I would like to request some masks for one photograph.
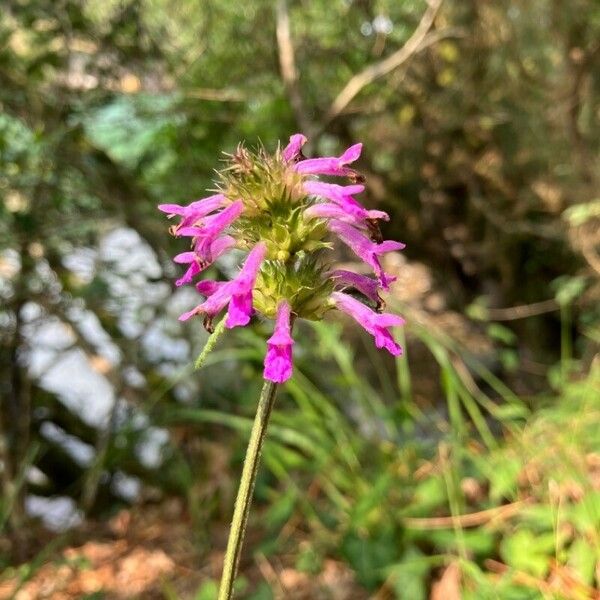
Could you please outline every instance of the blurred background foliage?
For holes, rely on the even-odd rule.
[[[0,21],[0,391],[1,399],[0,598],[214,598],[236,482],[258,392],[267,324],[227,334],[199,373],[191,365],[208,338],[197,322],[181,325],[175,317],[195,302],[194,290],[174,290],[172,255],[181,248],[154,207],[160,202],[189,202],[210,188],[223,151],[232,151],[240,140],[273,148],[298,129],[310,136],[309,153],[331,154],[360,139],[365,145],[359,168],[367,180],[367,203],[391,213],[385,237],[406,241],[407,249],[386,264],[399,277],[387,304],[405,316],[406,355],[395,363],[341,321],[299,326],[296,374],[279,399],[265,452],[247,547],[241,564],[240,598],[596,599],[600,573],[600,366],[596,357],[600,335],[600,197],[598,192],[600,131],[600,6],[592,0],[444,0],[257,0],[242,5],[221,0],[7,0]],[[236,266],[222,261],[215,270],[227,273]]]

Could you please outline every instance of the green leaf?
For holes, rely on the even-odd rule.
[[[585,494],[579,502],[569,507],[567,512],[569,520],[573,523],[580,533],[589,534],[593,534],[600,530],[600,491],[592,491]]]
[[[200,587],[196,593],[195,600],[216,600],[218,593],[218,586],[217,582],[213,580],[208,581],[203,583]]]
[[[401,560],[389,569],[389,579],[397,598],[406,598],[412,600],[426,600],[427,596],[427,584],[432,566],[430,563],[430,558],[425,556],[418,548],[410,546],[402,556]]]
[[[507,345],[512,345],[516,343],[518,339],[516,335],[512,330],[505,326],[497,323],[491,323],[487,328],[487,332],[490,337]]]
[[[596,564],[600,559],[600,550],[593,547],[584,537],[579,537],[573,543],[569,549],[568,565],[572,568],[581,582],[591,586],[593,585],[595,572]]]
[[[359,582],[369,588],[379,585],[384,581],[383,569],[391,564],[396,563],[398,559],[399,542],[396,529],[391,525],[378,530],[367,533],[352,531],[345,536],[341,546],[342,554],[356,572]]]
[[[500,553],[505,563],[510,566],[518,570],[524,571],[538,577],[545,577],[549,571],[550,565],[550,559],[554,556],[555,550],[555,538],[554,533],[538,534],[526,529],[522,529],[517,531],[511,536],[505,538],[502,542],[500,548]]]
[[[259,585],[255,592],[247,596],[247,600],[273,600],[274,596],[272,591],[268,583],[263,581]]]
[[[276,528],[284,524],[291,516],[298,500],[298,495],[296,489],[289,487],[284,493],[279,495],[266,512],[263,517],[266,523],[269,528]]]
[[[583,276],[569,276],[565,275],[556,279],[552,282],[552,286],[556,290],[555,295],[556,301],[562,306],[567,306],[577,299],[585,289],[587,285],[587,278]]]
[[[600,199],[596,199],[571,206],[562,213],[563,218],[568,221],[572,226],[579,226],[595,218],[600,218]]]

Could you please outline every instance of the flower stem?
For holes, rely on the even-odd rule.
[[[210,353],[214,348],[218,340],[225,330],[225,325],[226,317],[223,317],[209,337],[204,347],[195,362],[194,369],[199,370],[203,366],[207,358]]]
[[[233,596],[233,587],[237,571],[255,483],[262,448],[270,415],[274,402],[278,385],[269,381],[265,381],[261,393],[248,445],[233,515],[225,557],[222,577],[219,591],[218,600],[230,600]]]

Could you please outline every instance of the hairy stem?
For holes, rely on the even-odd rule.
[[[209,337],[203,349],[197,358],[195,362],[194,368],[197,370],[201,368],[205,363],[207,358],[210,353],[214,348],[218,340],[225,330],[225,323],[226,317],[223,317]]]
[[[230,600],[233,596],[233,586],[237,572],[246,527],[262,448],[270,415],[274,402],[278,385],[265,380],[261,393],[256,414],[249,441],[234,510],[224,562],[223,572],[219,591],[218,600]]]

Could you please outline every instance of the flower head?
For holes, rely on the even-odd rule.
[[[175,236],[191,238],[191,249],[174,257],[176,263],[188,266],[175,285],[189,284],[219,257],[232,248],[249,251],[238,274],[230,281],[201,280],[194,285],[205,300],[179,318],[183,321],[202,314],[206,328],[211,330],[213,319],[227,308],[225,324],[228,328],[247,325],[255,313],[275,320],[274,334],[267,341],[264,377],[280,384],[292,375],[292,324],[296,318],[319,320],[330,310],[336,308],[349,314],[374,336],[376,346],[397,355],[402,352],[388,330],[403,323],[401,318],[391,314],[378,312],[383,305],[378,289],[387,289],[394,278],[384,272],[379,260],[380,255],[405,247],[399,242],[383,240],[377,223],[390,219],[384,211],[366,209],[355,197],[364,191],[363,178],[349,166],[360,157],[362,144],[354,144],[338,157],[304,158],[302,149],[307,140],[303,134],[294,134],[286,147],[269,156],[263,149],[253,152],[240,145],[229,158],[229,165],[219,174],[218,193],[185,206],[174,204],[160,204],[159,209],[170,217],[179,216],[181,221],[170,230]],[[374,271],[376,278],[331,268],[331,251],[334,247],[337,237]],[[349,177],[349,186],[319,180],[317,176]],[[347,292],[359,295],[364,301]]]

